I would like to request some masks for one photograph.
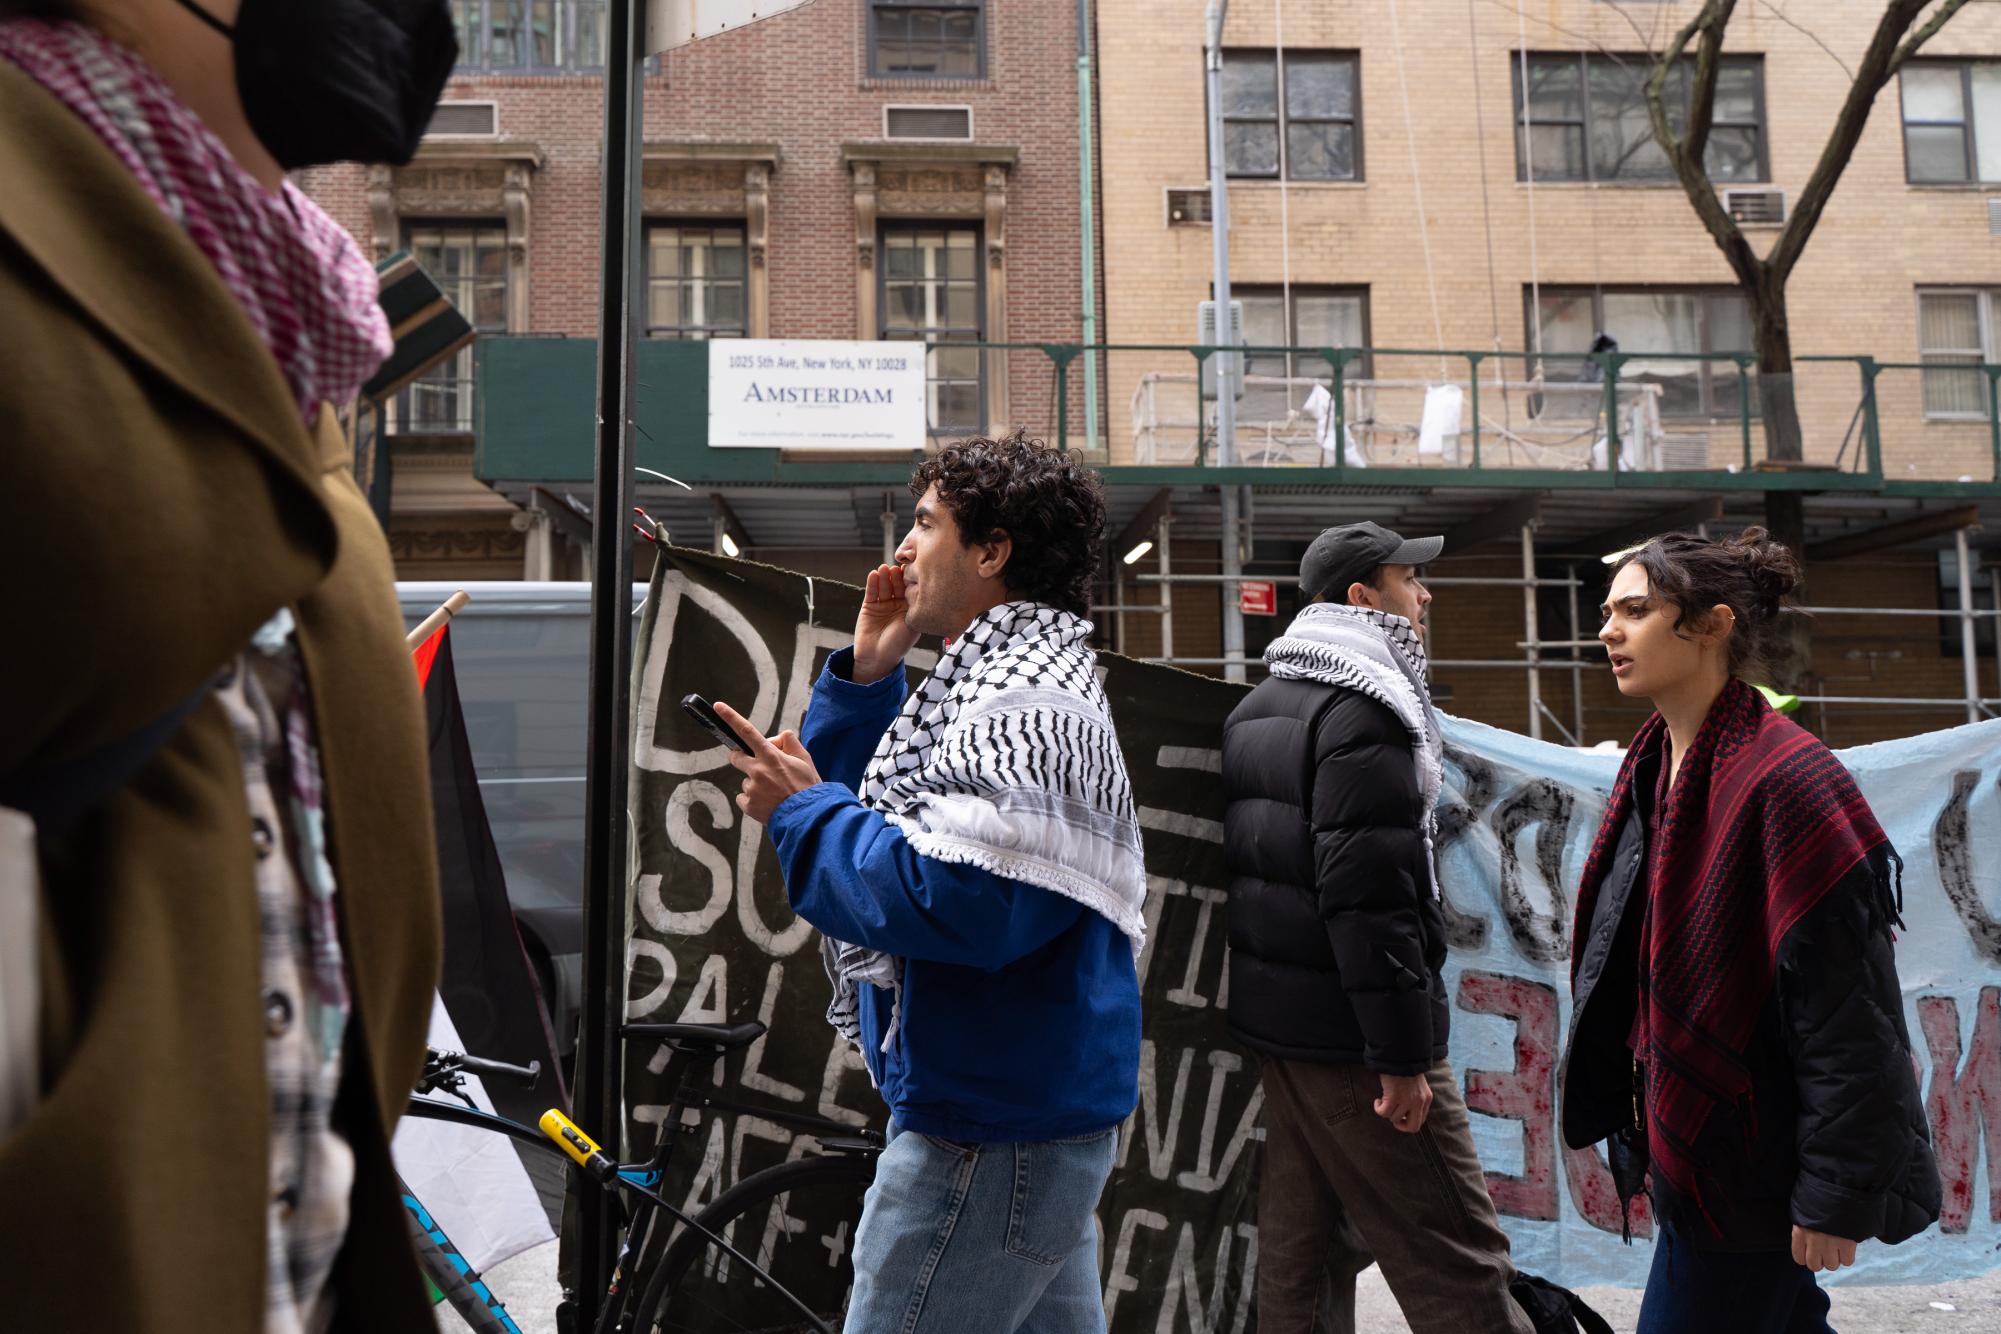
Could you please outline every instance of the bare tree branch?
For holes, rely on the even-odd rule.
[[[1654,53],[1654,42],[1638,23],[1618,0],[1604,0],[1604,3],[1618,15],[1634,33],[1638,39],[1644,52],[1651,57]],[[1655,17],[1658,26],[1658,10]]]
[[[1937,12],[1899,48],[1889,67],[1886,77],[1894,76],[1913,55],[1944,27],[1943,26],[1970,0],[1945,0]]]
[[[1770,15],[1807,38],[1829,56],[1853,82],[1854,72],[1842,58],[1816,34],[1789,16],[1783,7],[1774,5],[1770,0],[1759,0],[1760,4]]]
[[[1711,0],[1706,6],[1690,89],[1683,143],[1683,153],[1702,169],[1707,182],[1706,154],[1714,119],[1714,101],[1721,70],[1720,55],[1726,29],[1738,0]]]
[[[1862,136],[1877,97],[1903,61],[1965,5],[1966,0],[1947,0],[1923,29],[1898,45],[1932,0],[1890,0],[1860,63],[1820,158],[1771,251],[1768,262],[1772,279],[1782,285],[1798,262]]]
[[[1562,26],[1534,13],[1519,8],[1505,0],[1480,0],[1480,2],[1524,18],[1560,35],[1574,39],[1587,45],[1616,63],[1626,69],[1632,53],[1615,52],[1588,34]]]
[[[1755,290],[1765,279],[1764,264],[1753,251],[1735,220],[1725,210],[1709,177],[1704,158],[1713,117],[1713,101],[1718,72],[1718,56],[1724,30],[1738,0],[1706,0],[1700,12],[1683,27],[1655,63],[1644,89],[1651,126],[1694,210],[1745,288]],[[1670,75],[1680,69],[1689,43],[1700,34],[1701,41],[1696,58],[1695,91],[1691,94],[1685,135],[1676,135],[1665,101],[1665,86]]]

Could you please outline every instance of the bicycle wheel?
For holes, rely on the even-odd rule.
[[[816,1313],[831,1329],[840,1329],[852,1281],[851,1248],[865,1193],[874,1176],[873,1156],[832,1154],[781,1164],[747,1177],[696,1215],[696,1221],[731,1242]],[[682,1228],[643,1287],[641,1334],[791,1334],[810,1329],[793,1305],[689,1229]]]
[[[442,1232],[427,1230],[414,1215],[410,1217],[412,1235],[420,1266],[428,1279],[474,1334],[523,1334],[520,1328],[466,1261],[449,1247],[448,1237],[441,1245]]]

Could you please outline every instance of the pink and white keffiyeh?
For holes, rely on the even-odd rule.
[[[22,19],[0,22],[0,57],[12,62],[87,123],[212,263],[277,361],[305,419],[312,420],[322,402],[346,403],[393,351],[393,337],[378,303],[377,273],[352,237],[289,180],[274,194],[246,173],[219,139],[144,59],[86,24]]]

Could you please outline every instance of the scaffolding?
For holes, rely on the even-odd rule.
[[[1527,736],[1545,740],[1545,723],[1568,745],[1583,746],[1585,731],[1583,672],[1600,660],[1585,655],[1603,651],[1596,638],[1543,639],[1537,592],[1552,587],[1565,589],[1571,626],[1581,626],[1578,590],[1585,584],[1576,562],[1568,564],[1561,578],[1541,577],[1537,571],[1536,525],[1528,522],[1519,529],[1520,575],[1511,576],[1437,576],[1424,580],[1430,588],[1520,589],[1523,608],[1523,638],[1515,643],[1519,658],[1431,659],[1431,670],[1500,670],[1524,672],[1527,690]],[[1957,565],[1957,606],[1949,608],[1802,606],[1797,611],[1818,617],[1930,618],[1958,621],[1963,691],[1958,697],[1933,697],[1808,694],[1797,697],[1803,705],[1963,709],[1968,724],[2001,715],[2001,699],[1982,695],[1976,629],[1981,620],[1997,621],[1994,650],[1997,681],[2001,681],[2001,566],[1988,570],[1994,610],[1975,607],[1973,556],[1967,525],[1954,530]],[[1116,568],[1112,588],[1121,591],[1128,582],[1159,589],[1157,603],[1117,601],[1090,608],[1094,614],[1115,614],[1117,642],[1125,644],[1128,615],[1157,615],[1161,630],[1159,655],[1143,660],[1187,668],[1245,669],[1262,665],[1262,659],[1241,654],[1213,657],[1177,655],[1173,629],[1175,588],[1213,588],[1228,595],[1246,583],[1272,582],[1268,573],[1175,573],[1172,568],[1173,513],[1163,504],[1152,531],[1158,572],[1132,575]],[[1567,724],[1549,707],[1542,692],[1545,671],[1569,673],[1571,716]]]

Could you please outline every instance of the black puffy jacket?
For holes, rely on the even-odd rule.
[[[1750,1050],[1752,1094],[1739,1105],[1713,1111],[1695,1147],[1703,1209],[1655,1177],[1651,1192],[1656,1213],[1692,1245],[1738,1250],[1786,1248],[1794,1224],[1851,1240],[1902,1241],[1927,1228],[1939,1215],[1942,1189],[1913,1065],[1890,931],[1894,909],[1884,885],[1888,848],[1880,848],[1837,883],[1781,941],[1775,987],[1762,1012]],[[1636,1130],[1632,1054],[1626,1044],[1636,1014],[1639,922],[1644,901],[1645,824],[1636,806],[1624,826],[1588,929],[1580,927],[1572,1022],[1560,1080],[1562,1133],[1573,1149],[1611,1138],[1611,1161],[1623,1195],[1636,1193],[1646,1169],[1644,1139]]]
[[[1227,800],[1224,846],[1230,870],[1230,1028],[1243,1044],[1270,1054],[1405,1075],[1422,1073],[1446,1057],[1450,1010],[1440,973],[1446,953],[1442,913],[1433,893],[1422,822],[1423,811],[1410,735],[1391,710],[1359,692],[1314,682],[1272,679],[1259,684],[1225,721],[1222,774]]]

